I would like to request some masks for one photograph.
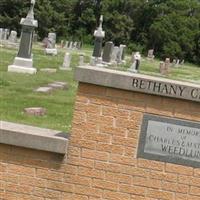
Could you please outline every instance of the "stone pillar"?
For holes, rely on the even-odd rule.
[[[11,72],[17,72],[24,73],[35,74],[37,70],[34,67],[33,69],[32,50],[32,45],[34,29],[39,26],[37,20],[34,19],[34,11],[33,11],[35,3],[35,0],[31,0],[31,6],[27,16],[25,17],[27,18],[22,18],[20,23],[22,26],[21,39],[17,56],[14,61],[13,65],[8,66],[8,71]]]

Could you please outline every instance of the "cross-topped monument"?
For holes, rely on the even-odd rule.
[[[29,11],[26,17],[21,19],[20,24],[22,25],[21,38],[19,49],[17,56],[14,61],[13,65],[8,66],[8,71],[15,72],[27,73],[32,74],[36,73],[36,69],[34,67],[33,69],[32,50],[32,43],[34,30],[37,26],[38,28],[38,21],[34,19],[34,12],[35,0],[31,0],[31,3]]]
[[[105,36],[105,30],[104,32],[102,28],[103,20],[103,15],[101,15],[100,18],[100,23],[98,29],[97,27],[97,31],[96,29],[94,33],[95,38],[95,42],[94,47],[93,54],[92,56],[96,59],[97,59],[101,58],[102,46],[103,39]]]

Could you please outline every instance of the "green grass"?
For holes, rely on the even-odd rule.
[[[12,73],[8,73],[7,70],[8,65],[13,63],[14,58],[17,52],[17,50],[5,48],[0,48],[0,119],[8,121],[34,125],[47,128],[55,129],[67,132],[70,131],[74,104],[77,87],[77,83],[73,79],[73,72],[78,63],[78,52],[73,52],[71,65],[73,69],[72,71],[58,71],[55,73],[47,73],[38,71],[37,75],[32,75]],[[64,50],[60,50],[58,56],[46,56],[40,46],[35,46],[33,51],[34,55],[34,65],[37,69],[44,68],[58,68],[62,65],[64,54]],[[190,81],[191,82],[200,83],[200,68],[194,66],[194,65],[187,64],[179,68],[173,68],[168,77],[167,78]],[[58,90],[54,91],[50,94],[43,94],[34,92],[35,89],[40,86],[44,86],[55,81],[60,81],[67,82],[70,86],[68,90]],[[144,60],[141,65],[141,73],[153,75],[157,76],[161,76],[158,71],[159,65],[159,60],[152,61]],[[41,107],[47,108],[47,115],[40,117],[24,115],[23,109],[27,107]],[[91,55],[91,49],[87,47],[83,50],[87,56],[87,62],[89,62],[89,55]],[[124,70],[131,65],[129,64],[123,67],[119,67],[119,70]]]
[[[35,125],[42,127],[50,128],[65,131],[69,131],[71,126],[71,122],[75,96],[77,87],[77,83],[73,79],[73,71],[59,71],[56,73],[47,73],[38,71],[37,75],[31,75],[12,73],[7,73],[7,66],[12,63],[14,58],[16,54],[16,50],[6,49],[1,49],[0,54],[1,61],[0,62],[0,106],[1,120],[4,120],[21,123]],[[34,50],[34,64],[38,69],[43,68],[59,68],[62,64],[64,52],[60,52],[58,56],[46,56],[42,50]],[[34,92],[35,89],[40,86],[44,86],[55,81],[61,81],[66,82],[70,85],[68,90],[58,90],[54,91],[50,94],[43,94]],[[41,117],[29,116],[23,113],[23,109],[27,107],[41,107],[47,108],[47,115]],[[73,55],[72,60],[72,67],[77,66],[77,56]]]

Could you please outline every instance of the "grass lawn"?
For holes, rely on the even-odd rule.
[[[70,131],[75,97],[76,94],[77,84],[73,79],[73,72],[78,63],[78,52],[73,52],[71,65],[73,69],[72,71],[58,71],[54,73],[39,72],[39,68],[59,68],[62,64],[64,56],[64,50],[60,50],[58,56],[48,56],[44,55],[44,51],[38,46],[34,46],[33,55],[34,53],[34,66],[37,66],[38,72],[36,75],[31,75],[12,73],[8,73],[7,70],[8,65],[13,63],[14,58],[17,52],[17,50],[0,47],[0,119],[3,120],[34,125],[41,127],[50,128],[67,132]],[[168,78],[184,80],[197,83],[200,83],[200,68],[187,64],[179,68],[174,68],[169,75]],[[44,86],[55,81],[61,81],[69,83],[69,90],[58,90],[54,91],[50,94],[43,94],[34,92],[35,89],[40,86]],[[158,69],[159,63],[158,59],[152,62],[150,61],[144,60],[141,65],[141,73],[160,76]],[[43,107],[47,109],[47,115],[40,117],[28,116],[22,112],[25,107]],[[91,53],[88,47],[83,50],[87,56],[86,61],[89,61],[89,56]],[[119,70],[125,70],[129,65],[123,67],[125,68],[120,67]]]

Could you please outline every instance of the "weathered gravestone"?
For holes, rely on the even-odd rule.
[[[155,56],[154,55],[154,49],[150,49],[149,51],[148,49],[148,53],[147,57],[149,60],[153,60]]]
[[[84,58],[85,54],[84,53],[80,53],[79,56],[79,66],[83,66],[84,64]]]
[[[114,45],[113,42],[109,41],[110,42],[106,42],[104,49],[102,58],[103,62],[110,63],[111,61],[111,57]]]
[[[4,31],[3,40],[7,40],[9,35],[9,29],[4,29]]]
[[[129,71],[135,73],[137,73],[139,70],[140,64],[141,56],[139,52],[135,52],[137,53],[134,53],[133,58],[133,62],[131,66],[128,70]]]
[[[64,48],[67,49],[68,49],[69,41],[66,41],[65,44]]]
[[[25,108],[24,111],[26,114],[36,116],[44,116],[46,113],[47,112],[45,108],[41,107],[32,107],[28,108]]]
[[[9,38],[9,42],[14,43],[18,42],[17,41],[17,32],[15,31],[11,31]]]
[[[72,70],[71,66],[70,68],[71,60],[71,54],[67,52],[66,51],[65,55],[62,67],[60,67],[60,70]]]
[[[115,64],[116,64],[117,58],[117,56],[119,52],[119,47],[118,46],[114,46],[113,51],[111,57],[111,62]]]
[[[37,20],[34,19],[34,11],[35,0],[31,0],[31,6],[26,18],[22,18],[20,23],[22,26],[21,38],[20,43],[19,50],[17,56],[14,61],[13,65],[8,66],[8,71],[13,72],[27,73],[31,74],[35,74],[37,70],[34,68],[33,68],[32,49],[32,44],[34,29],[39,26]]]
[[[126,45],[121,44],[119,48],[118,61],[118,63],[125,63],[125,53]]]
[[[0,40],[4,39],[3,38],[3,30],[4,32],[3,28],[0,28]]]
[[[48,55],[57,55],[56,42],[56,33],[48,33],[48,37],[47,48],[45,49],[45,53]]]

